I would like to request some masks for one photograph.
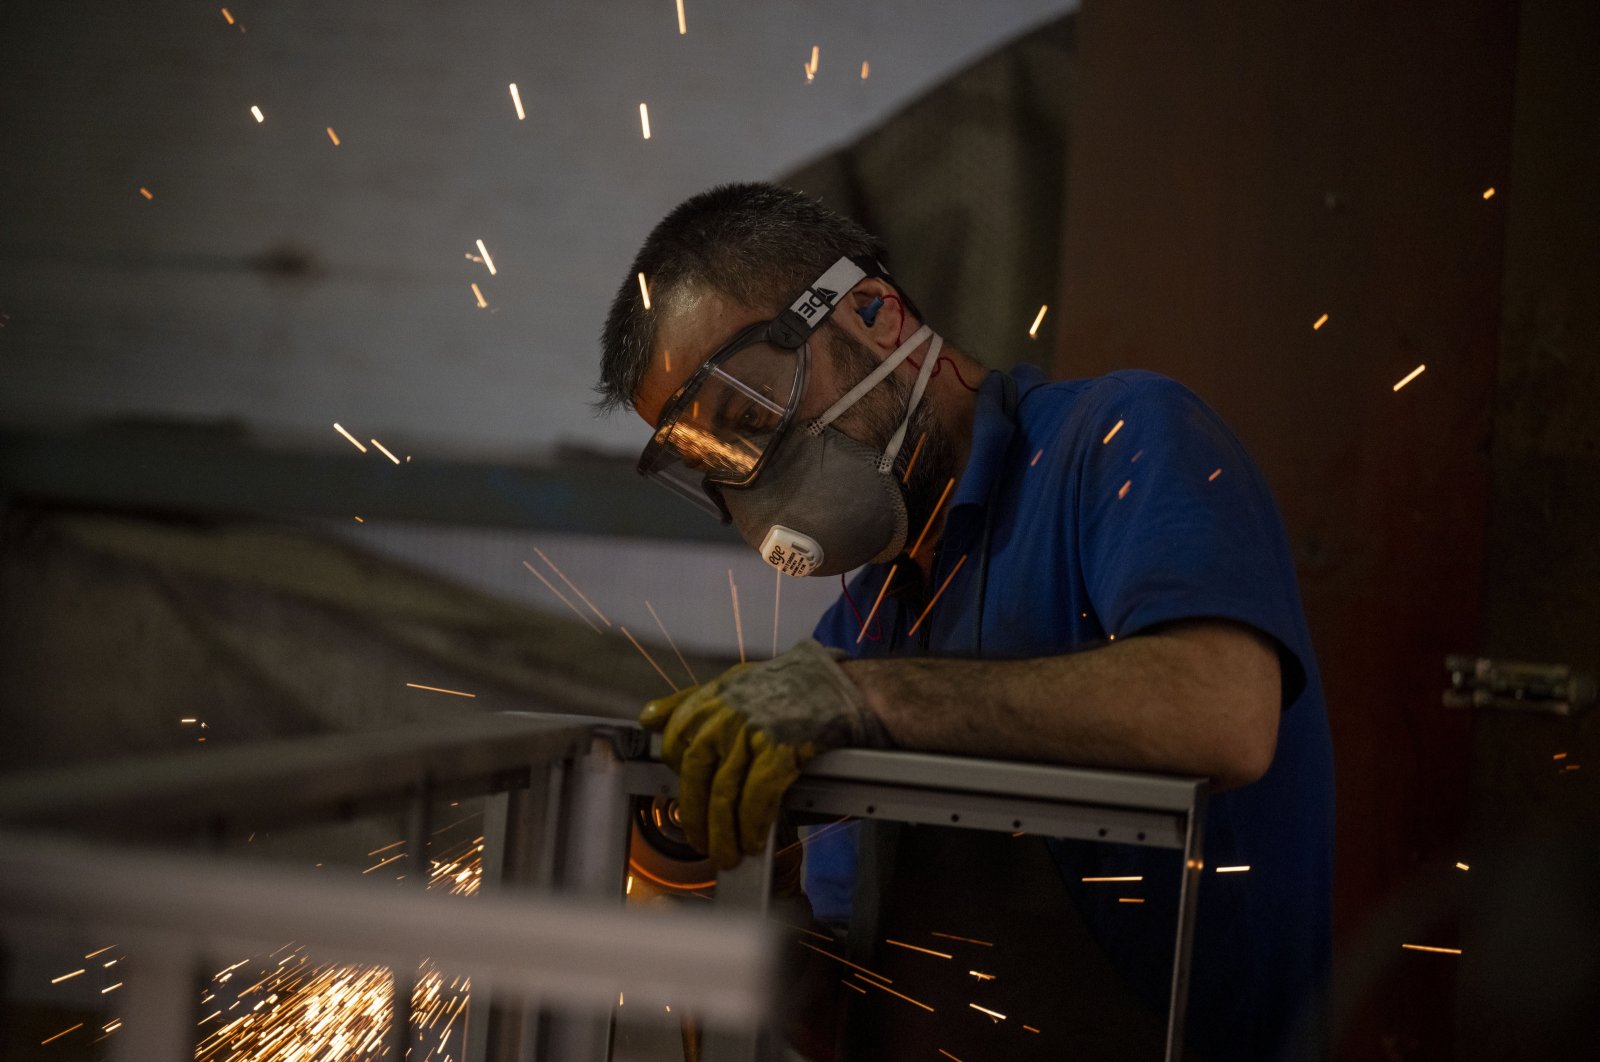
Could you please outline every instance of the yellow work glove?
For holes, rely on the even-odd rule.
[[[648,703],[639,718],[642,726],[663,732],[662,758],[679,774],[679,819],[689,842],[723,869],[732,869],[744,854],[760,854],[785,792],[798,776],[802,765],[819,752],[843,746],[886,746],[884,731],[838,663],[848,655],[808,640],[769,661],[736,666],[710,682]]]

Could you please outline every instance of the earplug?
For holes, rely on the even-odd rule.
[[[857,312],[868,327],[874,326],[875,319],[885,300],[881,297],[875,297],[871,302]]]

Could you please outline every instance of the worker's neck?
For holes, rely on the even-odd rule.
[[[937,488],[942,491],[947,480],[959,483],[967,465],[972,445],[977,396],[962,380],[969,381],[975,386],[988,371],[973,358],[947,344],[941,353],[941,360],[949,359],[956,371],[943,371],[930,381],[926,398],[948,444],[948,452],[951,456],[950,466],[941,478]],[[945,524],[954,492],[954,487],[934,514],[921,546],[912,559],[920,570],[925,583],[930,579],[933,561]],[[909,532],[915,536],[921,529],[913,526]]]

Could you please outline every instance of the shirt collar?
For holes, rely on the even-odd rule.
[[[990,371],[980,384],[976,400],[971,443],[966,464],[951,501],[951,510],[944,538],[951,542],[964,538],[980,520],[993,488],[1001,475],[1017,429],[1016,408],[1008,409],[1006,392],[1007,374],[1000,371]],[[1017,403],[1032,389],[1047,382],[1044,372],[1036,366],[1021,363],[1008,374],[1014,385]]]

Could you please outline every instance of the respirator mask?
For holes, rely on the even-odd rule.
[[[805,390],[810,338],[855,285],[868,276],[888,278],[887,273],[871,259],[841,258],[776,318],[750,326],[713,354],[666,403],[655,433],[640,458],[638,469],[721,520],[732,523],[770,566],[792,576],[841,574],[864,564],[889,561],[905,547],[908,529],[906,496],[893,467],[941,350],[943,341],[925,324],[821,415],[803,426],[793,424]],[[931,344],[899,424],[881,452],[842,433],[831,424],[878,385],[931,336]]]

